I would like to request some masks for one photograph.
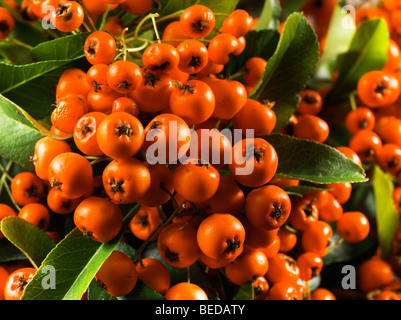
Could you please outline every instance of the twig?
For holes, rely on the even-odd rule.
[[[328,249],[327,253],[326,254],[330,253],[331,252],[337,247],[345,241],[344,238],[340,238],[336,243],[329,248]]]
[[[9,171],[10,171],[13,165],[13,161],[9,161],[5,169],[1,164],[1,170],[3,173],[0,183],[1,183],[0,188],[0,193],[3,186],[4,186],[8,194],[16,209],[20,212],[21,208],[15,201],[12,195],[12,193],[10,187],[6,181],[5,180],[7,176],[12,180],[12,179],[9,175]]]
[[[153,19],[159,17],[159,14],[157,13],[150,13],[141,20],[138,24],[135,30],[134,31],[134,37],[136,40],[139,36],[139,32],[140,32],[142,27],[147,20],[152,19],[152,23],[149,25],[153,26],[156,22],[153,22]]]
[[[161,41],[157,26],[156,21],[155,19],[156,15],[152,15],[151,17],[155,33],[157,41],[160,43],[161,43]],[[157,17],[159,16],[158,14]]]
[[[2,164],[0,162],[0,171],[2,171],[3,175],[11,181],[13,178],[10,176],[8,171],[10,170],[6,170]]]
[[[4,184],[3,184],[6,189],[7,192],[16,209],[18,210],[18,213],[21,209],[21,207],[17,204],[12,196],[11,190],[9,186],[5,181]]]

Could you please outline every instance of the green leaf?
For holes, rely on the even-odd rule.
[[[37,78],[32,81],[27,82],[4,94],[4,96],[11,100],[29,113],[33,117],[36,119],[42,119],[49,116],[54,108],[54,105],[56,101],[56,90],[57,84],[62,73],[69,68],[78,68],[82,70],[87,70],[87,66],[86,59],[79,59],[68,63],[56,69],[46,73]]]
[[[20,173],[24,171],[26,171],[27,170],[15,163],[12,163],[10,170],[8,172],[11,177],[13,177]],[[3,167],[6,168],[10,161],[11,160],[3,159],[5,158],[0,158],[0,162]]]
[[[160,3],[160,8],[158,11],[161,17],[166,16],[175,13],[175,12],[186,8],[193,4],[193,0],[188,1],[184,0],[161,0]]]
[[[21,85],[14,89],[5,93],[4,96],[22,108],[36,119],[42,119],[50,115],[56,102],[56,89],[59,78],[61,75],[64,68],[58,68],[58,69],[47,73],[34,80]]]
[[[375,165],[373,169],[372,185],[373,187],[375,202],[378,239],[383,258],[387,258],[391,251],[391,244],[399,225],[399,215],[394,204],[394,201],[392,197],[394,188],[392,180],[392,176],[382,170],[379,166]]]
[[[291,186],[283,187],[283,188],[285,191],[299,194],[303,195],[305,194],[323,191],[330,190],[330,188],[327,188],[323,186],[317,185],[310,186],[308,185],[301,185],[301,184],[297,186]]]
[[[251,283],[250,284],[246,284],[239,287],[233,298],[233,300],[253,300],[254,298],[254,289]]]
[[[34,80],[47,73],[57,69],[63,66],[72,60],[50,60],[48,61],[42,61],[34,63],[23,65],[9,65],[11,64],[0,63],[0,74],[7,74],[7,77],[0,77],[0,94],[3,94],[25,84]]]
[[[25,300],[80,300],[90,284],[99,269],[107,258],[116,248],[119,242],[127,224],[135,213],[139,210],[139,206],[134,206],[132,211],[124,217],[124,225],[119,235],[109,242],[105,243],[100,243],[92,240],[84,235],[79,229],[75,228],[61,241],[56,246],[45,259],[33,278],[26,287],[22,299]],[[42,283],[43,279],[47,274],[41,271],[49,265],[56,269],[56,288],[51,290],[42,288]]]
[[[39,61],[58,60],[69,60],[76,59],[84,57],[84,44],[86,39],[90,33],[80,33],[78,34],[65,36],[54,40],[43,42],[39,44],[32,49],[32,54],[35,59]]]
[[[279,161],[278,168],[276,174],[279,177],[302,180],[320,184],[340,183],[349,182],[351,183],[367,181],[364,170],[359,166],[332,147],[309,140],[296,138],[280,134],[271,134],[263,137],[267,141],[272,144],[277,153]]]
[[[299,94],[305,87],[308,81],[315,70],[319,57],[319,47],[316,35],[312,27],[302,13],[294,13],[287,19],[277,47],[276,51],[268,61],[265,71],[263,75],[249,96],[250,98],[260,101],[270,100],[275,102],[274,110],[277,117],[276,130],[281,128],[285,125],[292,114],[296,111],[299,101]]]
[[[21,106],[35,118],[40,119],[45,117],[51,113],[51,106],[55,101],[55,92],[59,77],[65,69],[85,65],[79,60],[84,60],[84,43],[89,33],[81,33],[83,34],[71,35],[49,41],[43,42],[34,47],[31,51],[32,55],[38,62],[21,65],[17,65],[0,63],[0,73],[9,75],[0,79],[0,94],[6,95],[10,99]]]
[[[342,6],[337,5],[334,10],[329,26],[322,54],[315,72],[308,85],[313,88],[317,89],[323,87],[331,86],[333,81],[333,75],[338,61],[338,57],[343,54],[348,50],[356,29],[352,16],[345,11]]]
[[[21,21],[16,20],[15,22],[15,26],[13,30],[10,35],[12,39],[13,38],[16,39],[21,42],[31,46],[34,46],[38,44],[47,40],[47,38],[43,29],[41,31],[41,27],[36,28],[35,26],[25,21],[19,22]]]
[[[277,0],[266,0],[262,9],[261,13],[259,17],[259,21],[255,27],[254,30],[259,31],[259,30],[270,29],[277,29],[280,23],[281,13],[282,15],[282,9],[279,1]]]
[[[277,30],[267,29],[266,30],[254,31],[249,31],[245,37],[246,41],[246,46],[243,52],[238,56],[231,58],[229,63],[225,67],[222,73],[229,75],[232,75],[242,71],[244,65],[249,58],[256,57],[264,58],[267,62],[275,52],[280,36]]]
[[[387,52],[389,37],[389,32],[385,19],[374,19],[362,22],[358,27],[348,50],[343,54],[339,56],[337,68],[338,72],[338,77],[332,89],[328,94],[326,98],[326,102],[332,104],[347,99],[350,93],[355,90],[358,82],[361,76],[366,73],[373,70],[380,70],[385,64],[387,60]]]
[[[4,218],[1,222],[1,230],[7,239],[23,252],[36,268],[40,265],[47,255],[54,247],[56,244],[50,236],[34,225],[16,216]]]
[[[2,129],[0,132],[0,156],[13,161],[22,167],[28,170],[33,170],[33,165],[30,159],[34,152],[34,148],[37,141],[45,135],[46,129],[42,127],[36,122],[36,127],[33,123],[34,120],[29,118],[29,115],[23,110],[11,101],[0,95],[0,121],[2,124]]]
[[[92,240],[82,234],[80,230],[76,228],[61,241],[47,257],[32,280],[24,291],[23,300],[80,300],[96,273],[103,263],[115,248],[119,239],[117,239],[109,243],[102,244]],[[41,272],[42,269],[49,265],[56,269],[56,289],[51,290],[42,288],[42,281],[46,274]]]
[[[0,262],[1,264],[11,262],[13,261],[26,260],[28,259],[26,255],[14,245],[6,238],[2,238],[4,239],[0,239]]]

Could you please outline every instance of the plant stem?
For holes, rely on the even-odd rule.
[[[13,163],[12,161],[9,161],[5,169],[0,163],[2,173],[3,174],[0,181],[0,193],[3,186],[4,186],[7,192],[10,199],[13,203],[18,212],[22,209],[21,208],[15,201],[12,195],[10,187],[6,181],[4,180],[8,177],[11,181],[12,179],[10,175],[9,176],[9,171],[11,170]]]
[[[160,35],[159,34],[156,21],[155,16],[154,14],[151,18],[155,33],[157,41],[159,42],[157,43],[161,43]],[[158,14],[157,17],[159,16]]]
[[[99,30],[103,30],[105,26],[107,17],[110,11],[111,5],[112,4],[108,4],[108,6],[105,12],[103,13],[101,23],[99,29]]]
[[[122,46],[122,50],[123,60],[126,61],[127,55],[127,48],[125,38],[125,34],[128,30],[128,28],[124,28],[124,29],[121,33],[120,38],[119,36]]]
[[[9,170],[6,170],[2,164],[0,162],[0,171],[2,171],[3,175],[8,179],[11,181],[13,178],[9,175],[9,171],[8,173]]]
[[[12,167],[13,163],[12,161],[9,161],[5,169],[5,173],[7,173],[8,174]]]
[[[229,14],[221,12],[215,12],[214,15],[216,16],[229,17]]]
[[[233,122],[231,118],[226,126],[226,128],[231,129],[233,126]]]
[[[102,156],[85,156],[86,159],[89,160],[91,165],[105,161],[111,161],[112,159],[113,158]]]
[[[163,224],[161,219],[158,224],[151,233],[145,241],[144,241],[136,252],[133,258],[132,259],[134,262],[137,257],[140,261],[141,260],[141,256],[144,249],[146,248],[154,234],[162,227]]]
[[[147,246],[156,232],[162,227],[163,227],[169,224],[174,218],[178,213],[186,201],[184,201],[181,205],[181,206],[175,209],[175,210],[167,220],[163,221],[163,219],[160,219],[158,224],[147,238],[141,245],[137,251],[132,259],[133,260],[137,259],[137,258],[141,259],[141,255],[143,251]]]
[[[181,205],[177,207],[167,220],[166,219],[163,223],[163,227],[169,224],[176,216],[179,212],[184,206],[187,202],[187,200],[184,200],[181,204]]]
[[[128,52],[137,52],[141,51],[146,48],[149,44],[148,40],[146,40],[143,45],[139,46],[141,47],[131,48],[127,48],[125,49],[127,53]]]
[[[160,186],[161,189],[169,195],[171,200],[173,201],[176,208],[178,207],[178,204],[172,193],[170,193],[170,191],[165,187],[163,183],[161,183]]]
[[[326,254],[330,253],[331,252],[342,243],[344,242],[344,238],[340,238],[336,243],[329,248]]]
[[[232,80],[238,78],[240,78],[242,76],[242,72],[239,72],[232,75],[229,75],[229,79]]]
[[[162,5],[160,1],[156,0],[153,1],[157,4],[157,8],[160,9],[161,9]]]
[[[123,55],[121,51],[120,53],[118,53],[115,57],[113,61],[115,61],[119,60],[119,57]]]
[[[181,15],[181,13],[185,10],[180,10],[168,15],[167,15],[158,19],[156,22],[156,23],[160,23],[165,21],[173,19]],[[153,25],[153,23],[149,23],[145,25],[143,25],[143,22],[140,26],[138,23],[138,28],[137,26],[138,32],[144,30],[151,28]]]
[[[0,196],[3,188],[3,185],[6,184],[6,178],[8,174],[9,173],[6,173],[3,166],[0,167],[2,167],[2,171],[3,173],[0,179]]]
[[[204,271],[206,275],[207,274],[208,274],[210,267],[208,266],[206,266]]]
[[[184,215],[188,215],[190,214],[193,216],[189,218],[178,230],[179,231],[183,230],[194,218],[198,216],[202,219],[201,215],[195,215],[195,213],[197,213],[201,210],[197,209],[193,209],[195,210],[192,210],[188,212],[184,213],[183,217]]]
[[[296,233],[298,233],[298,230],[292,227],[287,224],[285,224],[284,227],[291,232]]]
[[[87,32],[91,32],[92,30],[85,21],[82,23],[82,25],[86,30]]]
[[[136,203],[131,209],[124,217],[124,221],[128,223],[129,223],[139,210],[141,206],[139,203]]]
[[[33,48],[32,46],[22,42],[18,40],[13,38],[8,38],[10,39],[1,39],[0,42],[4,42],[20,46],[25,48],[29,50],[31,50]]]

